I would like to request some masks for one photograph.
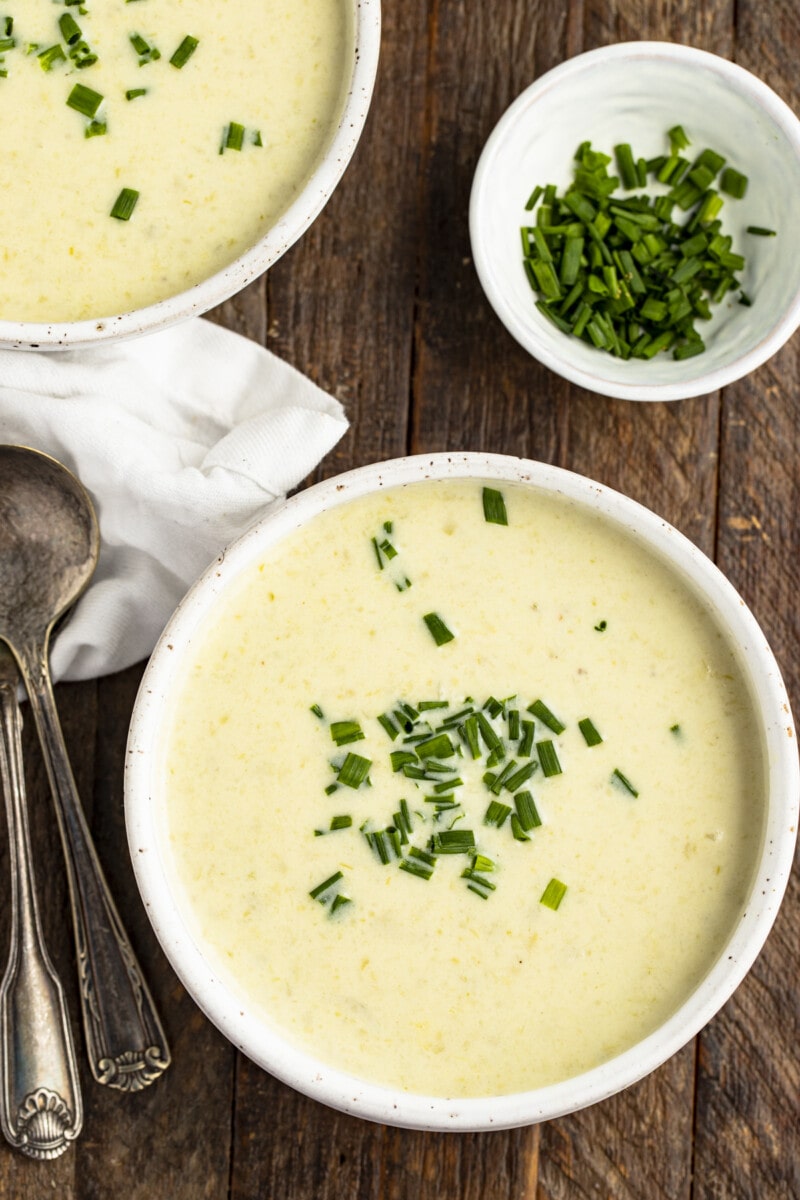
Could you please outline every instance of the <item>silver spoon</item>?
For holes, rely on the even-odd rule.
[[[48,643],[54,622],[73,604],[93,574],[99,551],[97,521],[86,490],[66,468],[48,456],[25,447],[0,445],[0,635],[14,654],[25,684],[42,746],[65,855],[75,935],[83,1020],[91,1070],[98,1082],[125,1091],[139,1091],[159,1077],[171,1061],[161,1024],[103,875],[82,810],[59,723],[49,672]]]
[[[63,989],[45,948],[38,908],[28,826],[21,744],[22,721],[17,700],[18,670],[10,651],[0,641],[0,771],[8,822],[12,894],[9,960],[0,989],[0,1126],[9,1143],[33,1159],[52,1159],[60,1155],[79,1134],[82,1124],[82,1105],[75,1052]]]

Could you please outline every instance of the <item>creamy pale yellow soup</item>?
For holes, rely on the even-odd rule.
[[[0,40],[11,18],[10,48],[2,52],[3,168],[0,174],[0,318],[49,322],[107,316],[149,304],[180,292],[228,265],[262,236],[298,195],[329,142],[341,112],[353,62],[352,3],[343,0],[86,0],[86,11],[49,0],[7,0],[0,8]],[[97,62],[78,70],[58,21],[68,13]],[[104,97],[94,117],[77,111],[66,103],[77,83]],[[128,221],[109,216],[121,191],[127,187],[140,195]],[[199,44],[181,68],[169,61],[188,34]],[[243,148],[220,150],[231,124],[243,126]],[[65,57],[44,71],[40,54],[60,45]],[[158,60],[132,46],[132,34],[160,53]],[[107,133],[86,137],[92,121],[106,125]],[[126,99],[127,92],[141,89],[147,94]]]
[[[233,991],[290,1039],[331,1065],[411,1092],[450,1097],[511,1093],[569,1078],[629,1048],[672,1014],[709,970],[741,914],[762,836],[764,765],[748,690],[730,647],[698,599],[637,540],[571,502],[502,484],[507,526],[485,520],[482,485],[471,481],[423,482],[348,502],[282,540],[224,591],[203,634],[193,640],[162,747],[168,829],[182,907],[190,926]],[[491,765],[488,744],[451,730],[452,757],[425,756],[425,719],[434,731],[468,699],[505,745],[506,759]],[[455,830],[474,834],[474,851],[437,854],[428,878],[414,853]],[[537,765],[526,782],[490,790],[508,761]],[[374,834],[402,825],[403,799],[413,827],[406,842],[383,838],[388,861],[382,862]],[[407,729],[399,729],[398,704],[447,700],[451,707],[423,709]],[[430,780],[405,775],[389,755],[414,749]],[[357,787],[340,783],[348,754],[368,762],[368,775]],[[516,796],[529,792],[541,825],[519,825]],[[438,645],[423,617],[437,614],[453,638]],[[337,746],[339,722],[355,722],[365,737]],[[557,908],[541,902],[552,879],[567,887]],[[539,702],[564,730],[558,734],[528,708]],[[485,824],[491,802],[512,810],[501,823]],[[590,747],[579,723],[588,718],[603,741]],[[400,730],[394,740],[377,718],[383,714]],[[545,762],[554,752],[561,774],[545,774]]]

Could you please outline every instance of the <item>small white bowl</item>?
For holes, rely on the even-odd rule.
[[[144,676],[133,715],[126,759],[125,797],[128,838],[137,880],[151,921],[167,956],[190,994],[219,1029],[252,1060],[294,1088],[340,1110],[383,1123],[410,1128],[464,1131],[514,1127],[556,1117],[609,1097],[656,1068],[694,1036],[718,1011],[747,973],[773,925],[791,868],[797,827],[800,770],[789,703],[777,664],[751,612],[713,563],[675,529],[639,504],[586,478],[549,465],[499,455],[460,453],[413,457],[369,466],[325,481],[280,504],[216,560],[179,606],[156,648]],[[627,1051],[589,1072],[550,1086],[516,1094],[460,1100],[406,1093],[360,1079],[332,1067],[285,1039],[218,973],[212,955],[193,931],[183,890],[175,875],[163,799],[163,761],[160,740],[191,641],[213,619],[218,601],[273,545],[322,512],[382,488],[404,485],[431,478],[518,482],[537,492],[559,496],[588,510],[646,546],[701,600],[734,648],[753,703],[764,751],[766,796],[762,847],[744,912],[715,963],[685,1002],[659,1029]]]
[[[202,314],[239,292],[273,265],[306,231],[326,204],[347,167],[361,135],[371,101],[379,57],[381,22],[380,0],[351,0],[354,41],[351,73],[340,119],[324,155],[292,204],[251,248],[223,269],[181,293],[145,307],[115,315],[70,322],[41,323],[0,320],[0,348],[47,350],[71,349],[140,336]]]
[[[671,43],[631,42],[604,47],[573,58],[535,81],[506,111],[486,143],[475,174],[470,204],[470,233],[474,260],[483,289],[501,320],[525,349],[556,373],[596,393],[632,400],[674,400],[707,393],[746,375],[773,355],[800,324],[800,229],[796,220],[800,180],[800,122],[786,104],[763,82],[739,66],[707,52]],[[583,140],[609,155],[617,142],[630,142],[635,156],[654,157],[668,149],[667,130],[681,123],[692,142],[687,157],[709,146],[750,178],[744,199],[726,198],[721,214],[725,232],[733,236],[733,249],[747,258],[740,282],[754,303],[748,308],[739,304],[736,291],[717,307],[711,323],[697,322],[707,348],[702,355],[676,362],[668,351],[649,361],[618,359],[558,330],[538,311],[521,261],[520,226],[533,223],[524,206],[534,186],[554,183],[561,193],[572,179],[573,155]],[[774,239],[746,234],[748,224],[777,230]]]

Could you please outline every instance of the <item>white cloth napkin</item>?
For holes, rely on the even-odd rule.
[[[51,660],[54,678],[83,679],[118,670],[147,656],[186,588],[231,540],[250,525],[267,506],[303,480],[348,428],[341,404],[294,369],[253,342],[199,318],[133,341],[59,353],[0,352],[0,442],[27,445],[51,454],[79,476],[97,507],[101,538],[100,560],[93,581],[55,641]]]

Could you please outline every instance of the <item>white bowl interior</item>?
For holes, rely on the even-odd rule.
[[[800,187],[800,123],[788,107],[761,81],[728,61],[698,50],[665,43],[624,43],[584,54],[549,72],[525,91],[506,112],[488,140],[477,169],[471,198],[470,225],[473,254],[481,283],[492,305],[513,336],[536,358],[574,382],[600,393],[631,399],[672,399],[706,392],[742,376],[772,354],[800,323],[800,230],[793,216]],[[747,258],[740,280],[754,304],[742,307],[735,291],[716,309],[712,322],[696,324],[708,347],[703,355],[679,361],[664,353],[649,361],[622,361],[556,329],[538,310],[521,261],[520,226],[534,222],[524,206],[535,185],[557,184],[560,193],[572,179],[573,155],[581,141],[590,140],[595,149],[611,154],[616,143],[630,142],[635,157],[653,157],[668,150],[667,129],[681,123],[693,144],[684,152],[689,158],[710,146],[750,178],[746,195],[741,201],[726,196],[720,216],[736,250]],[[769,239],[745,233],[748,224],[775,229],[778,236]]]
[[[753,616],[714,565],[666,522],[627,498],[562,469],[499,455],[441,454],[375,465],[326,481],[286,501],[229,548],[187,595],[162,636],[145,674],[133,716],[126,763],[126,815],[130,848],[138,882],[151,920],[168,957],[190,993],[214,1023],[254,1061],[296,1089],[334,1107],[380,1122],[415,1128],[464,1130],[511,1127],[551,1118],[600,1100],[641,1078],[686,1043],[717,1011],[750,968],[775,918],[791,866],[796,830],[800,778],[791,714],[778,667]],[[761,722],[767,777],[762,854],[745,914],[719,959],[683,1006],[657,1031],[624,1054],[574,1079],[526,1093],[483,1099],[450,1100],[440,1097],[401,1094],[330,1068],[283,1038],[214,966],[198,935],[169,851],[162,790],[163,758],[160,731],[164,728],[185,651],[213,613],[217,597],[269,547],[321,511],[381,487],[406,484],[430,477],[520,481],[592,508],[643,541],[699,595],[734,643]]]
[[[143,308],[111,316],[73,322],[41,323],[0,320],[0,347],[47,350],[72,349],[101,342],[131,338],[160,329],[205,312],[240,291],[270,267],[297,241],[323,209],[348,165],[363,130],[372,96],[379,55],[381,19],[380,0],[351,0],[354,52],[341,117],[325,152],[291,206],[251,249],[214,275],[179,294]]]

